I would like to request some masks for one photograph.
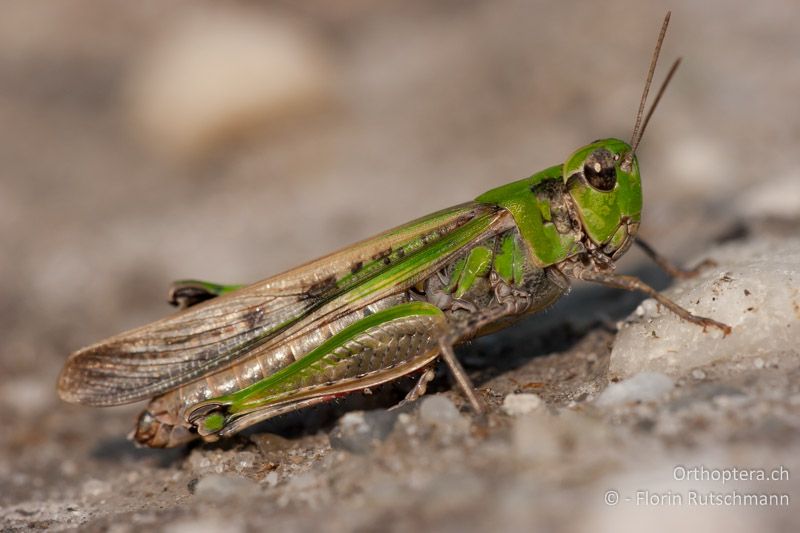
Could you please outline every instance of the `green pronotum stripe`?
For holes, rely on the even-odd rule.
[[[412,316],[429,316],[444,315],[438,307],[422,302],[408,302],[372,314],[348,326],[297,361],[278,371],[272,375],[240,391],[214,400],[226,404],[230,404],[229,413],[236,413],[245,407],[241,404],[257,399],[271,388],[305,370],[331,352],[369,329],[400,318]]]

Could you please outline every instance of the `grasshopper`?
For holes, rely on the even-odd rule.
[[[569,291],[571,278],[644,293],[689,322],[730,332],[730,326],[692,314],[635,277],[615,274],[615,263],[635,242],[673,276],[691,276],[698,271],[675,268],[638,237],[642,204],[641,181],[636,151],[648,121],[679,62],[674,64],[643,121],[643,111],[670,16],[666,14],[648,72],[630,143],[612,138],[595,141],[574,151],[564,162],[478,196],[472,201],[436,212],[279,275],[245,286],[189,281],[175,282],[170,291],[170,302],[184,308],[176,314],[77,351],[70,356],[59,378],[58,391],[65,401],[95,406],[117,405],[152,398],[140,416],[131,437],[139,444],[154,447],[174,447],[199,437],[209,442],[227,436],[261,421],[414,374],[420,377],[404,401],[412,401],[424,393],[437,359],[443,359],[475,413],[483,412],[482,402],[452,349],[456,344],[506,326],[523,315],[543,310]]]

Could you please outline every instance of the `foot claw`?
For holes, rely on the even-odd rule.
[[[703,317],[694,317],[697,319],[697,323],[702,326],[704,332],[706,332],[708,327],[713,327],[718,329],[723,332],[723,338],[731,333],[732,329],[729,325],[719,322],[709,318]]]

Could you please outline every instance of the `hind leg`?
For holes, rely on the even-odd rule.
[[[434,364],[429,366],[427,366],[419,377],[417,382],[411,390],[409,391],[404,399],[396,405],[391,408],[390,410],[398,409],[415,401],[425,394],[429,383],[435,378]]]

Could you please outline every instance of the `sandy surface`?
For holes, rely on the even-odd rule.
[[[432,397],[400,413],[385,413],[409,384],[266,424],[224,443],[165,451],[136,449],[124,439],[140,406],[94,409],[65,405],[55,396],[54,383],[66,355],[82,346],[166,314],[165,290],[172,279],[191,277],[228,282],[254,281],[438,208],[467,200],[495,186],[561,161],[576,146],[607,136],[628,137],[658,26],[668,6],[674,11],[658,81],[673,57],[684,56],[682,65],[649,128],[640,152],[645,191],[643,236],[676,261],[700,256],[718,241],[737,245],[798,234],[800,206],[796,149],[800,140],[799,11],[795,2],[606,2],[583,6],[559,2],[307,2],[303,8],[241,1],[212,9],[212,3],[103,2],[88,0],[63,4],[8,3],[0,20],[0,277],[0,408],[7,420],[0,435],[0,529],[226,531],[549,530],[639,531],[643,519],[657,532],[693,525],[708,530],[798,529],[800,395],[795,345],[748,361],[722,359],[676,377],[660,396],[598,406],[595,402],[609,384],[608,365],[617,322],[635,310],[640,297],[581,286],[552,310],[460,350],[463,361],[492,407],[485,420],[472,417],[442,371],[430,390]],[[249,83],[224,84],[226,100],[210,111],[192,88],[203,75],[246,73],[260,53],[259,23],[304,66],[275,66],[254,92]],[[220,19],[234,35],[243,23],[254,38],[237,40],[242,62],[230,65],[187,53]],[[786,470],[789,480],[727,482],[682,477],[678,468]],[[787,494],[790,505],[690,504],[691,493]],[[633,251],[619,265],[662,289],[668,281]],[[187,104],[185,110],[158,91],[141,91],[142,85],[174,88]],[[162,56],[190,63],[193,69],[147,67]],[[517,408],[502,409],[508,394],[537,394],[517,402]],[[615,506],[605,503],[614,489],[622,498]]]

